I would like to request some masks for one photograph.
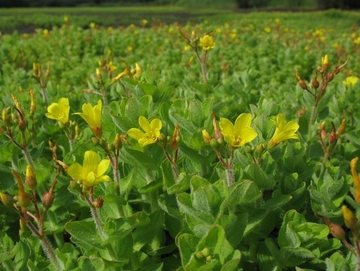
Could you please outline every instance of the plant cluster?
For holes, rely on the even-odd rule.
[[[104,29],[93,23],[85,30],[73,26],[67,16],[62,27],[40,30],[30,35],[0,35],[3,65],[1,70],[0,175],[0,256],[1,268],[8,270],[287,270],[359,270],[360,248],[358,237],[359,225],[360,183],[357,167],[360,144],[357,125],[360,118],[355,102],[359,86],[359,64],[356,59],[360,46],[358,42],[360,34],[356,28],[344,29],[344,39],[338,40],[338,33],[331,28],[291,29],[280,19],[228,22],[221,24],[154,25],[145,29],[149,21],[144,20],[137,26]]]

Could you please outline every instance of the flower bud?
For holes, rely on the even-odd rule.
[[[317,89],[319,86],[319,82],[318,82],[316,77],[314,77],[312,81],[312,84],[313,88]]]
[[[202,136],[206,145],[210,145],[210,142],[212,138],[208,132],[207,130],[202,130]]]
[[[323,121],[320,125],[318,129],[319,132],[321,132],[325,129],[326,125],[327,124]]]
[[[320,135],[321,139],[325,139],[327,135],[327,134],[326,130],[321,130]]]
[[[5,126],[10,127],[12,125],[12,121],[10,117],[9,116],[9,115],[11,108],[9,107],[2,109],[2,120]]]
[[[18,126],[21,131],[25,131],[27,127],[27,121],[23,119],[19,119],[18,124]]]
[[[117,133],[116,133],[113,143],[115,149],[120,150],[122,147],[122,140],[121,136]]]
[[[55,195],[51,192],[53,191],[50,191],[45,193],[42,199],[43,206],[47,209],[48,209],[52,206],[54,198]]]
[[[331,223],[329,227],[332,235],[336,238],[340,240],[344,240],[345,236],[345,232],[344,231],[338,224]]]
[[[29,188],[33,190],[36,189],[37,183],[36,176],[35,176],[33,168],[31,166],[27,165],[26,168],[25,181]]]
[[[346,207],[348,206],[343,205],[342,208],[342,212],[344,221],[347,228],[354,230],[356,229],[356,224],[357,220],[354,215],[352,211],[351,210]]]
[[[334,76],[334,72],[333,72],[327,75],[327,81],[330,82],[333,80]]]
[[[201,250],[202,254],[206,257],[210,255],[210,251],[208,247],[205,247],[205,248]]]
[[[13,206],[14,201],[12,197],[10,195],[6,194],[0,192],[0,199],[1,201],[5,206],[9,207]]]
[[[30,204],[30,200],[29,195],[25,192],[19,192],[17,198],[17,202],[19,206],[25,208],[29,206]]]
[[[336,142],[338,139],[338,137],[335,131],[334,130],[330,133],[329,138],[329,142],[332,143],[336,143]]]
[[[341,123],[337,133],[339,135],[343,134],[345,130],[346,125],[346,121],[347,122],[345,118],[341,121],[343,122]]]
[[[300,80],[298,80],[299,85],[302,89],[307,90],[308,88],[307,84],[305,82],[305,80],[304,82],[301,78]]]
[[[323,57],[322,58],[322,70],[325,71],[328,69],[329,63],[328,55],[327,54]]]

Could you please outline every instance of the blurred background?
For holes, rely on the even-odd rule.
[[[328,9],[332,8],[341,9],[360,9],[360,0],[0,0],[0,8],[21,7],[70,7],[93,6],[120,6],[153,5],[162,5],[185,6],[214,7],[214,6],[227,8],[250,9],[283,9],[287,10],[300,9]]]

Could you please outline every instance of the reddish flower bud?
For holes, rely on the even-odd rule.
[[[98,197],[93,203],[92,201],[92,205],[97,208],[99,209],[102,208],[103,204],[104,201],[102,197]]]
[[[330,230],[332,235],[336,238],[340,240],[344,240],[345,236],[345,233],[343,229],[337,224],[331,223],[329,227]]]
[[[52,206],[54,198],[55,195],[51,192],[53,191],[50,191],[45,193],[42,199],[43,206],[47,209],[48,209]]]

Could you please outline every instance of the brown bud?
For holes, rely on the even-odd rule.
[[[21,131],[25,131],[27,127],[27,121],[23,119],[19,119],[18,124],[18,126]]]
[[[338,224],[332,223],[329,226],[329,228],[331,232],[332,235],[336,238],[340,240],[343,240],[345,237],[345,233],[343,229]]]
[[[326,130],[321,130],[320,133],[320,137],[323,139],[325,139],[327,135],[327,134]]]
[[[51,192],[53,191],[50,191],[45,193],[42,199],[43,206],[47,209],[48,209],[52,206],[54,198],[55,195]]]
[[[314,77],[313,81],[312,79],[312,84],[313,88],[317,89],[319,86],[319,82],[318,82],[316,77]]]
[[[327,81],[330,82],[333,80],[335,74],[334,73],[333,71],[332,73],[328,74],[327,77]]]
[[[305,80],[304,82],[301,78],[298,82],[300,87],[305,90],[309,89],[308,88],[307,84],[305,82]]]
[[[332,131],[329,136],[329,142],[331,143],[335,143],[338,139],[338,137],[335,131]]]
[[[25,208],[30,205],[30,200],[29,195],[25,192],[19,192],[17,197],[18,205],[21,207]]]

